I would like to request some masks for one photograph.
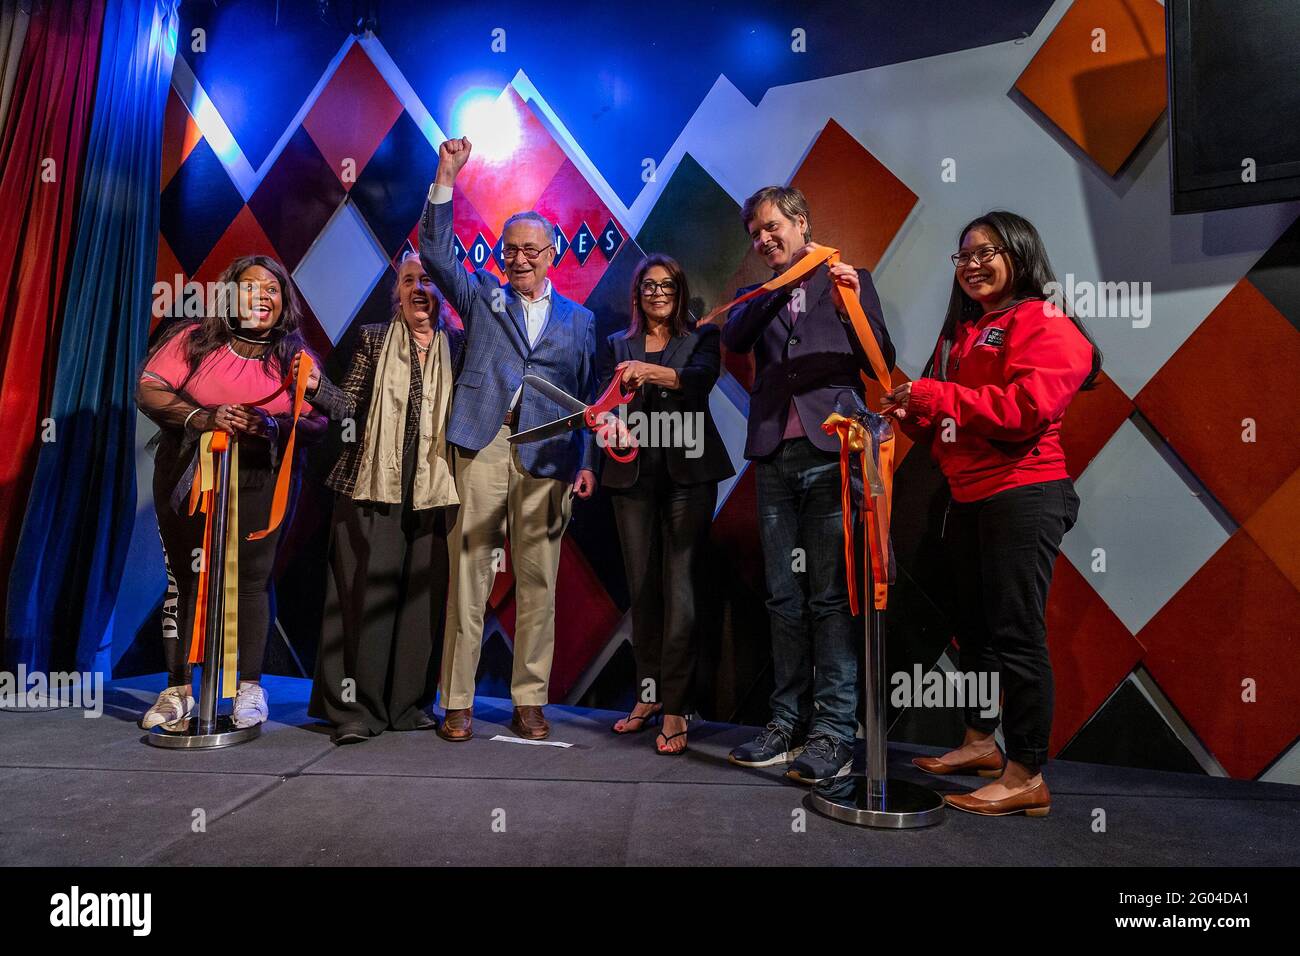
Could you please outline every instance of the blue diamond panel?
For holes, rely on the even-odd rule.
[[[161,195],[160,229],[187,275],[193,275],[243,206],[243,200],[206,139],[201,139]]]
[[[466,253],[472,267],[476,270],[483,268],[487,263],[493,251],[481,233],[478,233]]]
[[[249,206],[278,252],[286,268],[293,270],[336,210],[347,193],[304,128],[299,126],[249,201]]]
[[[599,238],[599,249],[607,262],[611,261],[625,239],[615,222],[611,219],[606,225]]]
[[[596,237],[584,221],[572,240],[571,249],[578,261],[579,265],[584,265],[594,249],[596,244]]]
[[[556,251],[554,263],[558,265],[563,259],[570,247],[570,243],[568,238],[559,224],[554,225],[555,235],[555,247]]]
[[[409,114],[403,112],[363,170],[350,195],[385,251],[391,256],[418,224],[437,163],[437,154]]]

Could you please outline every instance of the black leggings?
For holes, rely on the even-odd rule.
[[[280,529],[257,541],[246,541],[248,533],[265,527],[270,512],[275,478],[265,444],[249,438],[240,446],[239,513],[240,526],[238,636],[239,680],[260,681],[271,622],[269,585]],[[203,514],[188,515],[188,497],[180,502],[180,512],[172,508],[171,497],[188,462],[180,461],[177,450],[164,441],[156,456],[153,489],[154,500],[168,573],[168,594],[163,607],[164,656],[171,686],[190,683],[191,677],[189,657],[198,579],[198,549],[202,548],[205,519]]]
[[[1021,763],[1034,774],[1047,759],[1054,701],[1054,684],[1046,640],[1045,609],[1054,565],[1062,539],[1077,519],[1079,500],[1069,479],[1020,486],[972,503],[951,502],[946,519],[944,537],[954,582],[960,671],[965,675],[997,675],[1003,696],[1002,723],[1008,759]],[[978,702],[968,700],[964,715],[967,726],[985,733],[992,733],[999,724],[998,716],[984,714]]]

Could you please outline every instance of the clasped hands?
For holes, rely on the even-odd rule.
[[[239,433],[269,438],[278,433],[278,424],[271,415],[258,407],[239,404],[223,404],[210,411],[210,427],[232,433]]]

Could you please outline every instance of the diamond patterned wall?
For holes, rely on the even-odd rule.
[[[1300,396],[1300,220],[1269,249],[1215,308],[1178,318],[1195,329],[1142,377],[1145,387],[1132,397],[1106,375],[1070,408],[1064,430],[1069,469],[1079,485],[1084,510],[1058,564],[1048,612],[1049,641],[1057,675],[1057,719],[1051,747],[1066,756],[1187,769],[1215,762],[1236,776],[1286,777],[1300,728],[1295,620],[1300,613],[1300,438],[1287,421]],[[289,130],[258,133],[245,147],[260,168],[245,196],[176,93],[169,98],[163,158],[159,277],[213,277],[236,253],[272,251],[290,268],[308,306],[309,339],[326,353],[360,323],[386,318],[393,256],[412,240],[441,135],[376,40],[347,41],[332,61],[314,49],[313,70],[330,65]],[[677,163],[639,224],[609,205],[589,166],[514,87],[506,86],[494,106],[517,136],[481,144],[456,189],[456,238],[466,269],[500,270],[494,256],[506,216],[535,206],[557,224],[556,287],[596,310],[604,335],[626,323],[628,279],[643,250],[669,252],[685,263],[702,310],[725,300],[739,287],[765,278],[739,224],[739,200],[689,154]],[[1127,189],[1130,158],[1163,110],[1163,39],[1156,0],[1078,0],[1035,36],[1014,88],[1045,119],[1027,135],[1051,138],[1053,126],[1079,148],[1055,150],[1059,167],[1094,162]],[[712,404],[740,473],[720,498],[714,529],[721,604],[707,639],[718,672],[704,709],[717,718],[763,720],[770,678],[752,473],[738,458],[751,371],[746,356],[730,355]],[[818,240],[838,245],[855,264],[883,270],[932,224],[950,234],[950,210],[938,210],[916,175],[908,180],[863,143],[859,123],[819,121],[787,177],[810,196]],[[556,694],[614,707],[631,696],[624,623],[626,596],[607,507],[580,504],[565,549],[557,627]],[[900,578],[890,616],[892,658],[937,665],[950,641],[937,536],[945,490],[927,454],[914,449],[900,461],[895,529]],[[506,648],[513,626],[512,579],[503,573],[493,593],[481,688],[507,686]],[[1153,746],[1126,749],[1108,741],[1129,724],[1146,727]],[[285,619],[300,656],[310,661],[317,636]],[[919,716],[896,725],[922,739],[948,724]],[[904,107],[907,90],[896,103],[844,103],[846,116]],[[1097,26],[1107,29],[1107,55],[1090,50]],[[1254,442],[1243,442],[1243,419],[1254,420]],[[740,161],[750,145],[739,137],[731,147]],[[294,523],[319,521],[305,504]],[[233,102],[228,84],[214,102]],[[316,540],[300,529],[292,540]]]

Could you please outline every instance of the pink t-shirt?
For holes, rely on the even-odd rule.
[[[228,346],[212,351],[200,364],[193,375],[186,381],[188,370],[185,347],[196,326],[177,333],[145,364],[144,373],[160,378],[175,390],[183,388],[188,397],[197,404],[207,407],[236,403],[247,404],[267,396],[279,386],[280,380],[269,374],[260,358],[252,359],[239,356]],[[263,407],[272,415],[289,414],[292,410],[292,396],[283,392]]]

